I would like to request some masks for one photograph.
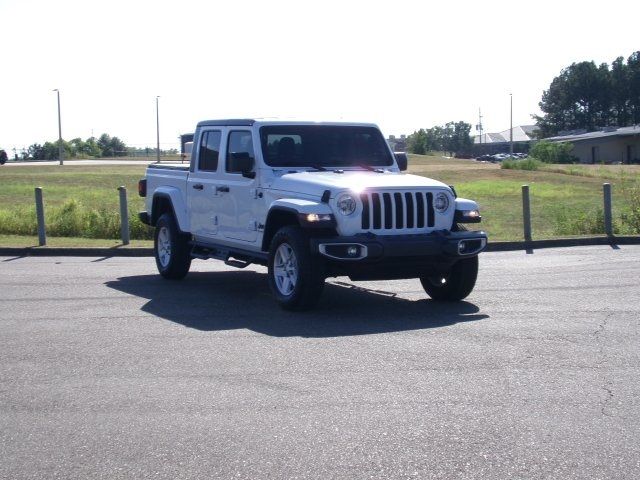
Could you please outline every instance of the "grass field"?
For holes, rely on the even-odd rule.
[[[432,177],[454,186],[461,197],[473,199],[479,203],[483,219],[482,226],[493,240],[517,240],[523,238],[521,185],[530,185],[533,238],[540,239],[594,233],[605,233],[592,231],[601,224],[603,204],[602,183],[607,182],[613,184],[614,198],[614,217],[618,219],[628,202],[621,190],[622,183],[640,182],[640,167],[616,165],[595,167],[571,165],[549,165],[550,171],[530,171],[501,169],[499,164],[484,163],[473,160],[457,160],[438,157],[411,155],[409,172]],[[624,230],[617,221],[618,232],[628,234],[639,233]]]
[[[622,194],[622,183],[640,182],[640,166],[549,166],[550,171],[529,171],[501,169],[499,165],[440,157],[411,155],[409,172],[431,177],[455,186],[460,197],[474,199],[479,203],[483,217],[482,228],[488,232],[492,240],[522,240],[522,216],[521,185],[530,184],[534,239],[539,239],[602,232],[602,183],[606,181],[614,185],[614,217],[619,218],[628,206],[628,199]],[[137,220],[136,212],[144,208],[143,200],[137,194],[137,180],[144,176],[145,166],[131,165],[81,166],[77,165],[53,166],[33,165],[0,169],[0,245],[16,245],[37,244],[35,237],[34,187],[41,186],[44,192],[49,244],[90,244],[89,239],[110,239],[99,246],[113,246],[119,237],[118,186],[125,185],[128,190],[132,239],[150,239],[151,231]],[[616,221],[619,233],[632,234],[640,232],[625,230],[621,222]],[[86,237],[57,240],[51,237]]]
[[[36,235],[35,221],[34,186],[42,187],[43,191],[47,228],[49,236],[118,239],[119,235],[119,197],[118,186],[123,185],[127,187],[130,215],[131,239],[151,239],[151,230],[137,219],[137,212],[144,209],[144,201],[137,194],[137,181],[144,176],[146,165],[88,166],[67,165],[63,166],[39,166],[35,165],[5,168],[0,169],[0,234]]]

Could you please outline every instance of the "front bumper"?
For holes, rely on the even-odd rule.
[[[486,248],[487,242],[487,234],[482,231],[461,231],[457,232],[443,231],[438,231],[427,234],[411,235],[385,236],[366,234],[344,237],[316,238],[311,240],[313,252],[335,261],[358,262],[374,261],[384,259],[416,257],[442,257],[450,259],[460,259],[476,255]]]

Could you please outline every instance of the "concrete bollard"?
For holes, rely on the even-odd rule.
[[[523,217],[524,237],[525,242],[531,242],[532,240],[531,215],[530,210],[530,204],[529,185],[523,185],[522,188]]]
[[[604,213],[604,222],[605,234],[610,237],[613,236],[612,213],[612,188],[610,183],[604,183],[603,186]]]
[[[36,214],[39,246],[46,246],[46,232],[45,225],[44,208],[42,188],[40,187],[36,187],[35,192]]]
[[[129,224],[128,211],[127,192],[125,186],[118,187],[120,203],[121,234],[121,237],[123,245],[127,245],[130,243]]]

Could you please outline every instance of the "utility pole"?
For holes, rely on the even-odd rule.
[[[510,93],[510,154],[513,155],[513,104],[513,100],[512,93]]]
[[[53,89],[57,94],[58,119],[59,135],[58,148],[59,146],[59,164],[63,166],[64,150],[62,141],[61,126],[61,120],[60,97],[60,93],[59,89]]]
[[[157,135],[157,163],[160,163],[160,145],[159,124],[159,96],[156,96],[156,105]]]
[[[479,131],[479,140],[480,148],[482,145],[482,138],[483,128],[482,121],[481,108],[479,108],[479,121],[478,128],[477,128]]]

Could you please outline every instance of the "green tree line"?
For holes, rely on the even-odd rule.
[[[75,138],[69,141],[62,140],[65,158],[93,158],[123,156],[128,155],[128,149],[125,143],[117,137],[112,137],[104,132],[99,138],[91,137],[84,140],[80,138]],[[35,143],[31,145],[22,153],[23,159],[44,160],[51,160],[58,159],[59,153],[59,141],[51,142],[46,141],[43,145]]]
[[[604,63],[597,65],[592,60],[574,63],[562,70],[558,76],[554,78],[548,89],[544,91],[540,104],[543,116],[534,116],[540,129],[540,137],[543,138],[555,135],[561,131],[584,129],[588,131],[593,131],[601,127],[614,126],[620,127],[640,124],[640,51],[636,51],[626,59],[619,57],[610,65]]]
[[[444,126],[435,126],[431,128],[415,131],[407,137],[407,149],[410,153],[423,154],[434,151],[442,151],[454,153],[459,152],[469,152],[473,144],[473,141],[470,135],[471,125],[463,121],[453,122],[447,122]]]

